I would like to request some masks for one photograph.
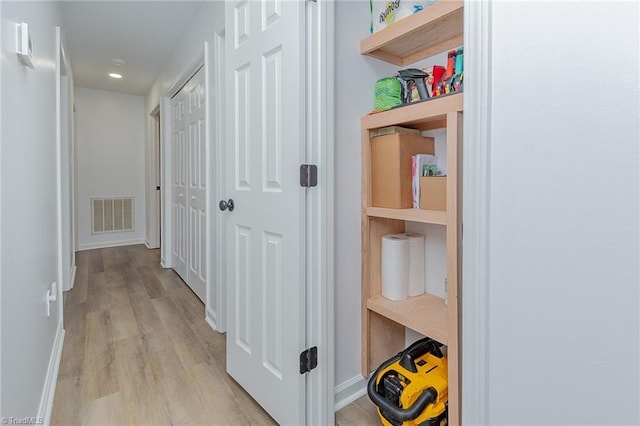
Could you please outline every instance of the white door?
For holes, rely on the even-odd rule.
[[[171,99],[172,135],[171,139],[172,179],[172,212],[173,247],[172,246],[173,267],[185,282],[187,281],[187,251],[186,239],[187,235],[186,204],[187,196],[186,173],[186,103],[184,93],[181,91]]]
[[[300,374],[299,357],[305,346],[305,253],[304,212],[305,190],[299,186],[299,165],[304,162],[305,132],[304,74],[305,1],[269,1],[257,2],[244,0],[225,2],[227,112],[226,187],[225,200],[234,199],[234,211],[224,211],[227,253],[227,370],[279,424],[305,424],[305,376]]]
[[[205,266],[206,246],[206,200],[205,196],[206,186],[206,149],[206,116],[204,68],[201,68],[171,100],[172,115],[172,162],[173,184],[173,226],[174,234],[173,263],[175,270],[201,300],[205,301],[206,291],[206,270]]]
[[[204,68],[201,68],[183,88],[188,112],[186,121],[188,142],[188,157],[187,161],[188,185],[187,191],[188,199],[188,233],[187,237],[188,249],[188,274],[186,282],[200,299],[204,301],[206,297],[206,219],[205,215],[206,197],[206,150],[205,91]]]

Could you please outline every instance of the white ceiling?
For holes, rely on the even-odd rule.
[[[140,95],[146,95],[156,76],[168,59],[176,44],[203,2],[200,1],[85,1],[61,1],[63,19],[63,32],[66,38],[66,50],[70,58],[76,86],[121,92]],[[111,62],[111,58],[119,58],[127,61],[123,66],[115,67]],[[123,75],[123,79],[117,80],[108,77],[108,72],[117,72]]]

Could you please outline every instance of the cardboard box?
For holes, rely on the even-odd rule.
[[[407,133],[416,135],[420,136],[420,130],[416,129],[402,127],[400,126],[388,126],[390,127],[385,127],[377,129],[377,136],[379,136],[396,133]]]
[[[446,211],[446,206],[447,202],[446,193],[447,180],[446,176],[432,176],[430,177],[420,177],[420,209]]]
[[[412,189],[412,156],[418,154],[434,154],[434,139],[430,137],[425,137],[404,133],[396,133],[387,135],[371,138],[371,205],[376,207],[399,208],[412,208],[413,204]]]

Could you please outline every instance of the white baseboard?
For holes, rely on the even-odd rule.
[[[50,424],[58,374],[64,340],[65,332],[61,320],[58,325],[51,354],[48,368],[39,408],[38,411],[38,418],[43,420],[43,424],[48,425]]]
[[[113,247],[132,245],[142,244],[146,243],[144,239],[137,239],[133,240],[126,240],[112,241],[93,243],[89,243],[79,244],[78,251],[90,250],[95,249]]]
[[[216,313],[207,307],[205,311],[206,311],[205,319],[211,328],[217,332],[222,333],[226,332],[224,331],[226,330],[219,330],[218,325],[217,317]]]
[[[72,267],[71,273],[71,277],[69,285],[69,290],[73,289],[75,282],[76,275],[77,271],[77,266],[74,264]]]
[[[158,249],[161,247],[157,244],[152,244],[149,240],[145,240],[145,246],[149,249]]]
[[[360,375],[358,375],[336,386],[334,391],[335,399],[335,406],[334,404],[335,412],[363,396],[367,393],[367,379]]]

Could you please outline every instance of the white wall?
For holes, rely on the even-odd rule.
[[[2,196],[1,271],[1,384],[0,417],[19,417],[44,415],[47,396],[45,385],[49,368],[57,332],[62,333],[61,302],[53,303],[51,317],[45,317],[46,292],[52,282],[57,280],[57,265],[56,134],[56,71],[55,26],[60,25],[61,19],[58,4],[50,2],[2,2],[1,141],[1,192]],[[34,46],[34,69],[27,69],[20,64],[15,52],[14,22],[28,22]]]
[[[360,118],[374,108],[374,83],[381,77],[394,74],[398,67],[359,54],[359,41],[369,35],[370,16],[368,2],[356,1],[337,1],[335,5],[335,145],[334,165],[335,171],[335,306],[335,384],[339,386],[356,377],[360,377],[361,338],[361,266],[360,245],[361,225],[360,219],[361,189],[361,141]]]
[[[639,6],[637,2],[494,2],[491,11],[492,48],[491,133],[489,148],[489,217],[487,241],[489,245],[488,314],[488,423],[499,425],[534,424],[638,424],[639,379],[639,168]]]
[[[75,91],[77,127],[77,192],[78,214],[78,241],[80,250],[108,246],[143,243],[145,230],[145,122],[144,97],[100,90],[76,87]],[[119,197],[121,196],[133,196],[135,205],[135,231],[91,235],[91,197]]]

